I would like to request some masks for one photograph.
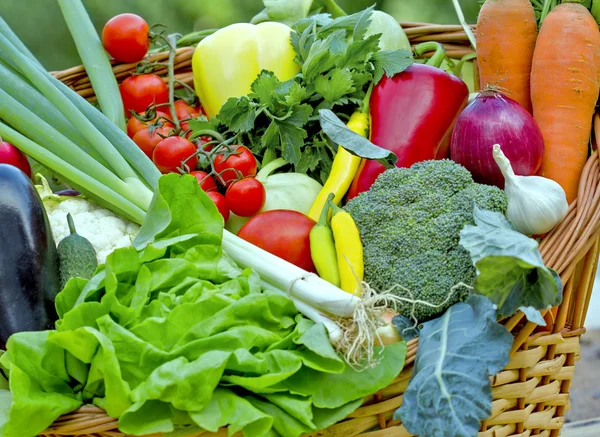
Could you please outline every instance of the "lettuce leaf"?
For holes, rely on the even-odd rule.
[[[481,422],[490,416],[492,411],[492,391],[490,377],[504,368],[508,363],[513,337],[505,327],[497,323],[496,307],[487,297],[472,294],[466,303],[458,303],[449,308],[443,316],[423,324],[413,373],[403,399],[403,405],[394,413],[394,418],[401,420],[411,434],[433,437],[477,437]]]
[[[0,383],[0,428],[5,425],[4,437],[33,437],[48,427],[56,418],[85,404],[96,404],[118,420],[120,431],[133,435],[160,433],[172,436],[229,426],[231,434],[240,431],[247,437],[297,437],[324,428],[348,415],[369,395],[390,384],[403,367],[406,343],[394,344],[384,349],[380,366],[360,372],[353,371],[335,352],[324,328],[301,315],[287,296],[262,291],[258,275],[249,269],[242,270],[222,252],[223,219],[214,205],[192,176],[171,174],[162,176],[148,216],[133,247],[116,249],[90,280],[72,279],[56,298],[59,319],[56,331],[15,334],[8,343],[8,352],[0,357],[3,366],[10,369],[10,392]]]
[[[498,315],[502,317],[514,315],[520,308],[524,309],[529,320],[540,323],[539,313],[534,315],[535,310],[548,309],[559,304],[562,300],[562,283],[558,274],[553,270],[545,266],[539,250],[537,241],[514,230],[511,224],[502,214],[480,209],[475,206],[474,211],[475,226],[466,225],[460,233],[460,243],[470,254],[477,271],[475,286],[476,291],[492,300],[498,307]]]

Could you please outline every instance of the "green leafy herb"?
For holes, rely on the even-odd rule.
[[[547,309],[559,304],[562,299],[562,283],[558,274],[544,265],[537,241],[514,230],[503,214],[479,209],[476,205],[473,212],[476,226],[466,225],[460,233],[460,244],[468,251],[477,270],[475,288],[477,292],[490,298],[499,308],[498,312],[500,316],[511,316],[521,307],[530,307],[538,310]],[[531,311],[527,310],[526,315],[531,315]],[[539,322],[540,317],[533,318]]]
[[[458,303],[449,308],[443,316],[423,324],[414,369],[401,406],[393,417],[401,420],[411,434],[432,437],[475,437],[480,429],[480,423],[492,414],[492,394],[490,377],[508,365],[510,349],[513,343],[513,337],[505,327],[497,323],[495,305],[484,296],[472,295],[466,303]]]
[[[319,110],[330,110],[338,119],[345,120],[359,107],[364,107],[369,89],[385,75],[390,77],[409,67],[413,61],[411,53],[405,50],[380,50],[379,43],[381,34],[366,36],[374,6],[354,14],[335,18],[328,15],[319,14],[299,19],[293,27],[291,42],[296,54],[296,61],[301,67],[301,74],[283,83],[271,71],[262,71],[252,85],[249,96],[229,99],[223,106],[218,116],[219,132],[238,134],[237,139],[251,149],[260,158],[267,156],[270,160],[281,156],[293,166],[295,172],[305,173],[323,183],[327,179],[339,143],[322,126]],[[280,21],[306,14],[307,7],[314,13],[326,5],[322,2],[308,2],[299,0],[290,2],[274,1],[266,3],[266,14]],[[344,132],[338,129],[337,137]]]
[[[168,174],[159,179],[158,188],[133,247],[116,249],[90,280],[72,278],[55,300],[60,317],[55,331],[17,333],[10,338],[7,353],[0,356],[0,370],[10,368],[10,393],[0,375],[0,429],[5,426],[4,437],[33,437],[47,428],[61,415],[91,403],[105,409],[110,416],[117,418],[120,432],[133,435],[211,431],[228,426],[231,433],[243,433],[246,437],[296,436],[313,433],[344,418],[361,405],[363,397],[390,384],[403,366],[407,345],[402,342],[386,347],[380,365],[357,373],[335,353],[323,324],[315,324],[300,314],[291,300],[283,295],[262,291],[258,275],[249,269],[242,270],[222,252],[223,221],[214,204],[191,175]],[[332,393],[323,387],[338,387]]]

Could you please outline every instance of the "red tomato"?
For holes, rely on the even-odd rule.
[[[31,168],[26,156],[15,146],[7,142],[2,142],[0,139],[0,163],[4,164],[8,164],[14,166],[18,168],[23,172],[30,178],[32,176],[31,172]]]
[[[194,176],[199,182],[202,189],[207,192],[212,190],[216,190],[217,186],[215,180],[204,171],[193,171],[189,173]]]
[[[260,213],[250,219],[238,232],[239,237],[307,271],[317,273],[311,257],[309,234],[316,222],[302,213],[290,210],[273,210]]]
[[[112,57],[118,61],[125,63],[139,62],[144,58],[150,46],[149,33],[149,27],[146,21],[138,15],[129,13],[125,13],[116,16],[109,20],[105,25],[102,32],[102,42],[105,49]]]
[[[208,191],[207,194],[215,204],[221,215],[223,216],[224,222],[227,222],[230,216],[230,211],[227,204],[225,197],[217,191]]]
[[[155,131],[151,134],[149,129],[146,127],[139,131],[133,136],[133,140],[148,157],[152,160],[153,151],[156,145],[160,142],[166,137],[168,137],[171,131],[171,127],[164,126],[153,130]]]
[[[177,136],[173,136],[163,140],[156,145],[153,152],[153,160],[158,169],[163,173],[177,172],[182,166],[182,162],[187,158],[193,155],[197,150],[196,146],[191,142],[185,138]],[[198,158],[195,156],[186,162],[189,169],[194,170],[198,163]]]
[[[257,163],[256,159],[249,149],[243,146],[238,146],[236,150],[237,153],[230,155],[226,160],[224,154],[220,154],[215,157],[214,166],[216,172],[220,174],[228,186],[233,181],[242,177],[255,176],[257,171]],[[241,173],[238,178],[238,172]]]
[[[143,114],[149,106],[166,103],[169,99],[169,94],[168,87],[159,76],[152,74],[143,74],[129,77],[123,81],[119,87],[123,102],[126,116],[130,116],[130,109]]]
[[[225,195],[229,209],[235,214],[242,217],[250,217],[258,213],[265,203],[266,197],[266,192],[262,183],[253,177],[248,177],[232,183],[227,190]]]
[[[165,113],[157,110],[157,116],[154,118],[144,123],[132,116],[127,123],[127,133],[130,138],[133,138],[139,131],[147,128],[151,124],[155,124],[159,117],[164,117],[171,118]],[[171,123],[167,121],[164,118],[160,120],[165,127],[174,127]]]
[[[177,100],[174,104],[177,117],[180,122],[181,129],[185,132],[189,129],[189,121],[181,121],[184,120],[193,119],[197,118],[200,114],[199,109],[193,107],[188,104],[183,100]]]

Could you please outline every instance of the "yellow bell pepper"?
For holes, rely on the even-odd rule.
[[[317,197],[308,215],[308,216],[317,222],[330,193],[334,193],[333,203],[338,205],[348,190],[354,178],[362,160],[361,158],[354,155],[349,152],[341,146],[339,146],[333,162],[331,171],[323,187]],[[366,137],[369,126],[369,118],[368,113],[360,111],[355,111],[348,122],[347,127],[354,132]]]
[[[272,71],[279,80],[284,81],[291,79],[299,72],[301,67],[294,60],[296,54],[289,40],[292,30],[289,26],[275,22],[267,22],[256,25],[245,23],[237,23],[221,29],[201,41],[193,54],[192,63],[195,90],[206,113],[209,118],[217,115],[222,106],[229,98],[247,95],[251,92],[251,85],[262,70]]]

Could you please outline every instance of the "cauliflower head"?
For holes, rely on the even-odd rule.
[[[82,196],[73,197],[56,195],[51,190],[46,180],[38,174],[39,183],[36,187],[45,207],[56,245],[70,233],[67,221],[67,214],[70,213],[73,218],[77,233],[90,241],[96,252],[99,264],[104,263],[108,255],[118,248],[131,246],[133,241],[141,226],[126,219],[116,216],[113,212]]]

